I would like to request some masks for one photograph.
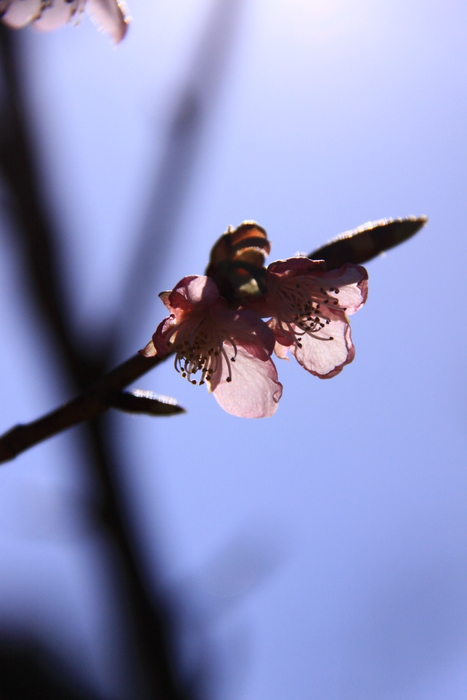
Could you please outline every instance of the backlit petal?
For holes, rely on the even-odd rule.
[[[331,378],[340,372],[346,364],[350,363],[354,358],[355,352],[351,337],[350,327],[344,316],[340,318],[332,318],[329,324],[318,333],[309,333],[299,336],[301,345],[291,345],[290,350],[301,366],[311,373],[322,378]]]
[[[39,17],[34,23],[34,28],[43,31],[50,31],[56,29],[74,19],[78,19],[84,8],[85,0],[73,0],[73,2],[66,2],[66,0],[54,0],[53,4],[44,7]]]
[[[24,27],[39,16],[42,4],[41,0],[12,0],[9,4],[8,8],[2,18],[2,21],[9,26],[16,29]]]
[[[87,0],[86,8],[88,13],[95,22],[102,30],[110,35],[115,43],[120,42],[124,37],[128,27],[124,9],[124,3],[116,0]]]
[[[277,409],[282,393],[282,386],[278,380],[277,370],[271,359],[264,361],[250,355],[243,347],[238,347],[235,361],[232,366],[232,380],[227,382],[228,371],[227,364],[223,365],[220,380],[213,393],[220,406],[227,412],[238,417],[251,418],[259,418],[272,416]]]
[[[359,310],[366,303],[368,292],[368,274],[365,268],[350,264],[346,264],[342,268],[324,273],[321,277],[321,283],[326,285],[326,288],[332,287],[328,294],[339,302],[338,308],[345,309],[346,314],[350,315]],[[337,288],[338,292],[332,290]]]
[[[177,294],[183,296],[191,305],[202,303],[207,304],[211,304],[219,299],[219,293],[217,287],[213,281],[208,276],[197,276],[193,275],[184,278],[177,284],[169,295],[169,301],[175,306],[172,299],[173,295]]]

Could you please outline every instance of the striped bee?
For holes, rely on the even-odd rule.
[[[214,279],[222,296],[230,301],[240,302],[243,297],[249,297],[265,293],[265,277],[266,271],[264,266],[265,260],[270,251],[271,246],[268,240],[266,231],[254,221],[245,221],[235,229],[229,228],[216,242],[211,251],[209,264],[206,270],[206,275]]]
[[[266,291],[266,272],[264,264],[271,247],[265,230],[254,221],[246,221],[234,229],[230,227],[218,240],[212,248],[206,275],[212,277],[217,284],[221,295],[232,303],[241,304],[243,299],[261,295]],[[427,223],[427,217],[411,217],[400,219],[385,219],[367,223],[355,229],[344,233],[312,252],[308,257],[314,260],[325,260],[328,270],[340,268],[346,263],[364,264],[383,252],[404,242],[420,230]]]

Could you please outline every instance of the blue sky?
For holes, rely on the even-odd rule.
[[[226,415],[206,392],[183,381],[168,362],[140,380],[136,386],[176,397],[189,412],[167,420],[112,414],[116,445],[128,458],[124,479],[149,567],[162,564],[165,583],[186,601],[182,619],[188,664],[198,661],[192,625],[202,628],[204,644],[216,653],[216,671],[209,697],[246,700],[314,697],[323,700],[460,700],[465,698],[467,637],[465,328],[462,280],[466,250],[466,6],[462,2],[254,0],[241,6],[233,48],[203,133],[191,183],[171,235],[168,255],[154,277],[147,275],[144,303],[129,316],[110,361],[118,363],[145,345],[165,313],[157,294],[186,275],[203,273],[212,244],[228,225],[255,218],[267,230],[273,245],[271,260],[310,251],[338,233],[377,218],[426,214],[430,223],[417,237],[369,264],[370,283],[368,305],[351,319],[357,358],[338,377],[322,382],[291,362],[277,362],[285,392],[274,418],[251,422]],[[78,337],[97,335],[120,304],[132,250],[145,222],[176,99],[190,71],[211,3],[201,0],[174,3],[131,1],[133,20],[126,40],[116,50],[87,21],[46,36],[24,31],[25,76],[50,202],[61,229]],[[81,469],[78,430],[34,448],[0,471],[0,549],[3,563],[0,605],[4,618],[47,637],[53,649],[74,650],[75,664],[88,668],[91,679],[117,698],[112,667],[121,652],[108,642],[114,624],[99,563],[105,546],[89,534],[78,504],[88,491]],[[54,351],[25,299],[17,252],[3,243],[6,254],[0,259],[3,386],[2,427],[33,419],[69,396]]]

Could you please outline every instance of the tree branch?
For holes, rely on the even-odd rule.
[[[97,383],[73,400],[39,419],[30,423],[18,425],[0,437],[0,463],[8,461],[32,446],[72,426],[95,417],[114,406],[116,402],[114,397],[123,389],[162,361],[158,356],[147,358],[137,354],[102,377]]]

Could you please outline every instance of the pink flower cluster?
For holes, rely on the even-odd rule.
[[[159,325],[150,342],[140,353],[147,356],[175,354],[175,368],[193,384],[206,384],[224,410],[236,416],[252,418],[268,417],[274,414],[282,394],[282,387],[271,354],[283,359],[290,352],[304,369],[321,378],[332,378],[353,360],[355,354],[347,315],[353,314],[366,302],[368,273],[362,266],[347,264],[336,270],[327,271],[325,263],[300,256],[274,262],[266,269],[258,261],[264,259],[258,245],[264,250],[268,244],[264,230],[252,222],[246,222],[250,232],[236,247],[231,242],[241,227],[233,231],[229,230],[213,249],[208,275],[184,277],[171,291],[159,294],[170,314]],[[212,260],[220,242],[225,246],[225,236],[232,237],[223,261],[213,266]],[[260,244],[251,237],[264,232],[264,241]],[[230,293],[220,294],[225,287]]]

